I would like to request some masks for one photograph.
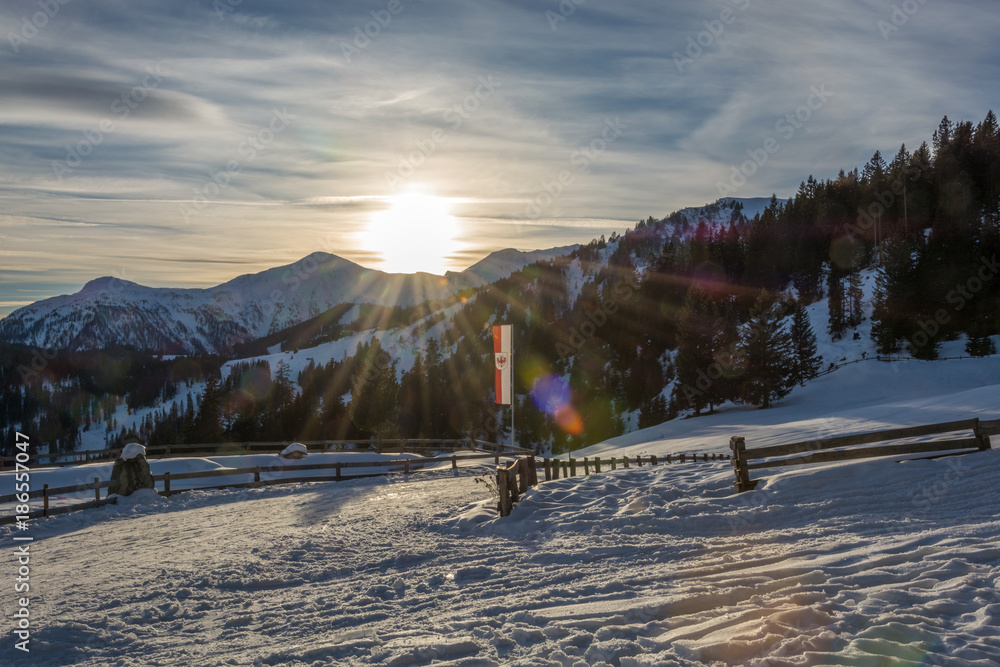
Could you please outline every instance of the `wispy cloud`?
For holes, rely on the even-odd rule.
[[[32,296],[71,291],[114,266],[127,266],[133,280],[154,284],[210,284],[324,249],[363,263],[374,258],[356,243],[357,230],[392,201],[391,176],[418,162],[403,187],[452,198],[466,242],[453,267],[498,247],[542,247],[589,240],[606,220],[608,232],[629,221],[716,199],[716,183],[774,128],[776,120],[800,106],[812,85],[826,84],[836,95],[746,186],[745,196],[789,195],[810,172],[823,179],[866,161],[877,147],[885,152],[926,139],[943,115],[979,121],[997,101],[989,83],[1000,80],[1000,15],[988,0],[927,3],[886,39],[877,25],[894,11],[889,0],[776,4],[742,0],[582,4],[554,25],[545,11],[559,12],[559,3],[522,0],[402,2],[402,10],[373,29],[372,3],[283,3],[276,0],[246,0],[221,13],[209,2],[87,0],[67,3],[28,40],[15,37],[38,8],[37,0],[13,0],[0,7],[0,223],[0,256],[17,271],[0,272],[0,315],[24,299],[14,293],[29,284]],[[616,116],[630,127],[534,221],[524,218],[525,204]],[[221,171],[236,163],[227,184],[189,221],[179,213]],[[295,118],[249,160],[247,138],[259,136],[276,108]],[[686,50],[690,39],[703,42],[699,56],[679,71],[673,55]],[[500,82],[490,97],[475,97],[481,76]],[[728,8],[734,13],[722,32],[715,23]],[[363,49],[353,40],[370,31]]]

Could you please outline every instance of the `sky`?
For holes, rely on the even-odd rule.
[[[991,0],[696,1],[524,0],[374,0],[367,2],[239,0],[6,0],[0,13],[0,316],[43,298],[78,291],[89,279],[109,275],[157,287],[206,287],[323,251],[378,269],[401,272],[462,270],[499,248],[538,249],[580,242],[629,228],[642,219],[728,197],[791,196],[808,174],[824,179],[865,163],[876,149],[890,155],[928,139],[943,116],[979,123],[990,108],[1000,112],[1000,14]]]

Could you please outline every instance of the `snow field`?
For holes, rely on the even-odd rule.
[[[709,463],[637,468],[549,482],[531,490],[508,519],[495,519],[482,487],[471,478],[441,471],[404,482],[391,478],[236,491],[194,491],[168,499],[140,499],[39,523],[36,532],[39,627],[31,664],[478,665],[947,665],[995,665],[1000,658],[1000,553],[995,489],[1000,477],[1000,451],[936,461],[871,461],[769,474],[756,492],[734,496],[728,463]]]

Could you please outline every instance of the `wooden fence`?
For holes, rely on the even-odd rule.
[[[644,461],[652,467],[662,463],[704,462],[724,460],[726,456],[718,454],[695,453],[689,454],[680,454],[669,454],[661,458],[654,455],[629,457],[611,457],[604,459],[600,457],[566,460],[543,458],[541,464],[545,481],[563,478],[574,476],[581,470],[586,475],[590,475],[592,471],[597,474],[602,473],[602,467],[615,471],[619,464],[625,469],[633,465],[641,467]],[[507,466],[498,466],[496,484],[499,496],[498,509],[500,516],[508,516],[513,506],[528,489],[538,483],[538,464],[534,456],[518,458]]]
[[[1000,420],[988,421],[970,419],[951,422],[885,430],[826,439],[818,439],[788,444],[747,449],[744,436],[733,436],[730,441],[731,459],[736,478],[735,485],[737,493],[755,489],[760,479],[750,479],[749,470],[876,457],[936,453],[940,456],[963,454],[990,449],[990,436],[1000,434]],[[868,447],[857,446],[971,430],[971,437]]]
[[[491,459],[499,466],[501,453],[482,453],[459,456],[441,457],[368,462],[358,461],[315,464],[292,464],[280,466],[261,466],[233,469],[222,469],[183,473],[166,473],[153,475],[154,482],[161,482],[161,495],[169,496],[183,491],[228,488],[253,488],[262,486],[291,483],[337,481],[362,477],[399,473],[408,475],[442,463],[450,463],[453,470],[458,468],[459,461]],[[102,481],[95,476],[94,482],[70,486],[51,488],[47,484],[28,493],[28,499],[42,499],[43,508],[25,514],[30,518],[45,517],[57,514],[90,508],[117,502],[117,497],[101,499],[99,490],[110,487],[110,481]],[[184,489],[171,488],[171,483],[182,480],[253,475],[253,482],[237,482],[196,487]],[[94,490],[94,501],[54,507],[50,507],[49,502],[52,497]],[[261,479],[261,473],[284,473],[317,470],[329,470],[333,474],[322,476],[283,477],[276,479]],[[346,475],[343,470],[355,468],[383,468],[387,468],[386,472]],[[0,504],[18,502],[18,493],[0,496]],[[0,517],[0,525],[14,523],[18,515]]]
[[[469,438],[461,439],[374,439],[299,441],[312,451],[325,452],[354,450],[358,449],[375,451],[381,453],[410,453],[425,454],[433,452],[454,451],[464,448],[479,449],[505,454],[532,455],[533,450]],[[275,442],[234,442],[166,445],[146,448],[147,459],[175,458],[196,455],[223,455],[265,453],[279,453],[293,441]],[[120,455],[120,447],[102,450],[94,450],[31,455],[28,465],[37,465],[47,460],[50,465],[63,466],[114,460]],[[0,457],[1,470],[11,469],[15,461],[15,456]]]
[[[519,456],[509,465],[501,466],[500,458],[509,456],[504,451],[478,454],[368,462],[338,462],[318,464],[293,464],[278,466],[259,466],[235,469],[227,468],[186,473],[161,473],[153,476],[154,482],[159,482],[162,495],[168,496],[185,491],[230,488],[253,488],[270,485],[292,483],[338,481],[366,476],[397,474],[409,475],[440,463],[450,463],[452,470],[457,469],[459,461],[493,459],[497,469],[497,486],[500,491],[499,512],[506,517],[512,506],[528,488],[538,484],[538,465],[534,456]],[[22,515],[31,518],[43,517],[116,503],[117,497],[101,498],[100,491],[109,487],[110,482],[94,477],[94,482],[50,489],[49,484],[28,493],[28,499],[41,499],[44,507]],[[711,461],[723,459],[719,454],[676,454],[661,458],[651,456],[569,459],[542,459],[545,481],[576,475],[579,469],[586,475],[602,472],[603,466],[613,471],[620,465],[625,469],[633,465]],[[253,482],[236,482],[183,489],[172,488],[171,483],[183,480],[227,477],[253,474]],[[50,498],[94,490],[94,501],[50,507]],[[268,480],[260,478],[262,473],[331,470],[331,475],[288,477]],[[387,468],[386,472],[361,475],[344,475],[345,468]],[[19,493],[0,496],[0,504],[18,502]],[[18,515],[0,517],[0,525],[15,523]]]

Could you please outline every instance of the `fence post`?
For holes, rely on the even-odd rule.
[[[260,468],[258,465],[254,470],[254,482],[257,484],[261,483],[260,482]]]
[[[498,512],[501,517],[505,517],[509,515],[511,506],[508,479],[506,470],[497,467],[497,485],[499,498],[498,503]]]
[[[595,456],[594,464],[595,472],[596,473],[601,473],[601,460],[600,456]]]
[[[404,460],[404,475],[409,475],[410,473],[410,463],[409,459],[405,459],[407,460]]]
[[[590,465],[588,457],[583,458],[584,470],[585,475],[589,475],[590,473]]]
[[[538,486],[537,467],[536,461],[534,456],[530,456],[528,459],[528,482],[529,486]]]
[[[656,466],[658,464],[658,460],[656,455],[651,455],[650,461],[652,466]]]
[[[548,458],[543,457],[542,461],[544,476],[545,481],[550,481],[551,479],[550,462]]]
[[[529,486],[528,471],[528,460],[524,458],[518,458],[518,462],[517,466],[518,470],[518,487],[519,493],[523,494],[527,492]]]
[[[170,493],[170,475],[169,471],[164,473],[164,495],[169,497]]]
[[[685,455],[684,453],[680,453],[679,456],[679,462],[684,463],[685,461]]]
[[[612,455],[610,462],[611,466],[611,470],[614,471],[617,469],[617,465],[616,458]]]
[[[340,462],[338,462],[335,469],[336,479],[337,481],[341,481],[342,479],[341,469],[342,467]]]
[[[642,462],[641,455],[637,455],[636,460],[637,467],[642,467]]]
[[[574,476],[575,477],[577,473],[576,466],[576,460],[572,458],[571,457],[569,461],[570,471],[570,476]]]
[[[49,505],[49,498],[48,493],[49,485],[44,483],[43,488],[43,517],[47,517],[48,513]]]
[[[745,437],[741,436],[732,436],[730,442],[730,447],[733,453],[732,462],[736,476],[735,487],[738,493],[744,492],[755,488],[757,482],[752,482],[749,478],[748,464],[745,453],[746,449],[745,441]]]
[[[452,468],[453,469],[457,469],[457,455],[453,454],[451,458]]]
[[[623,468],[629,468],[629,464],[628,457],[623,455],[622,460]]]
[[[981,433],[980,426],[980,420],[975,417],[973,424],[973,432],[975,437],[979,442],[979,450],[991,450],[990,437]]]

